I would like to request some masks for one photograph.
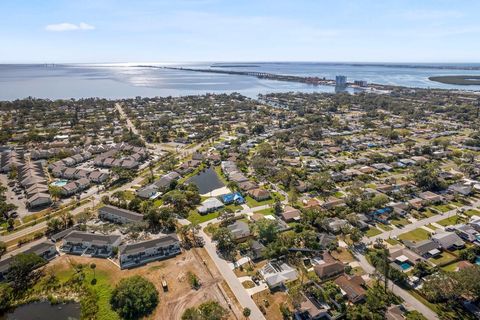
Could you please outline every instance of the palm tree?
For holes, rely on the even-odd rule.
[[[91,263],[90,266],[90,267],[93,271],[94,275],[94,280],[96,280],[96,272],[95,274],[96,265],[95,263]]]

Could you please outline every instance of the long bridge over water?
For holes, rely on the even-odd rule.
[[[290,75],[285,75],[269,73],[264,72],[246,71],[225,70],[205,69],[188,68],[178,67],[167,67],[157,67],[160,68],[174,70],[184,71],[199,72],[211,73],[224,74],[234,75],[251,76],[256,77],[260,79],[264,79],[282,81],[297,82],[310,84],[315,85],[326,85],[335,86],[335,80],[328,79],[324,78],[314,77],[306,77]]]

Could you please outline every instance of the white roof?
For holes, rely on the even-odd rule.
[[[402,255],[396,258],[396,260],[400,262],[405,262],[409,260],[408,257],[404,256],[406,255]]]

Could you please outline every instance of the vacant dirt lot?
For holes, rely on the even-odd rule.
[[[241,319],[241,309],[216,268],[204,249],[193,249],[184,252],[177,257],[161,261],[151,263],[145,266],[129,270],[121,270],[109,260],[103,259],[97,259],[67,255],[58,258],[51,262],[48,267],[60,272],[70,269],[73,264],[89,264],[94,262],[98,271],[108,273],[112,287],[123,278],[135,275],[143,276],[152,282],[157,287],[160,302],[150,319],[180,319],[185,309],[209,300],[216,300],[228,309],[228,302],[237,316],[231,314],[231,319]],[[197,290],[192,290],[187,277],[188,272],[192,272],[200,279],[201,287]],[[164,292],[162,286],[162,279],[167,281],[168,291]]]

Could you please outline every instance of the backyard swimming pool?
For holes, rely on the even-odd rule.
[[[480,256],[477,256],[475,260],[475,264],[480,265]]]
[[[51,186],[61,187],[65,186],[68,182],[69,181],[64,179],[61,179],[57,180],[52,183],[51,182]]]
[[[400,264],[400,266],[404,271],[409,269],[410,267],[411,269],[411,266],[408,262],[404,262]]]

